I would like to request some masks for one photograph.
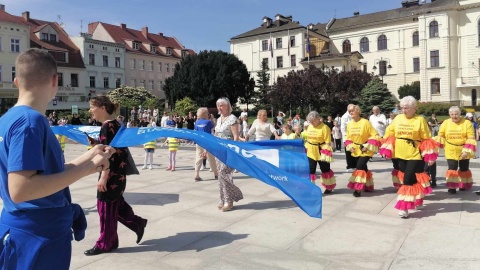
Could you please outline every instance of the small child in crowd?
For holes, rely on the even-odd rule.
[[[292,128],[291,126],[287,124],[283,124],[282,127],[283,134],[281,135],[281,139],[294,139],[296,138],[296,134],[292,132]]]
[[[142,171],[143,170],[147,169],[147,161],[149,162],[149,166],[148,169],[151,170],[153,169],[153,155],[156,148],[156,140],[154,140],[144,144],[145,153],[144,162],[144,166],[142,167]]]
[[[167,143],[169,147],[169,165],[166,170],[169,171],[175,171],[176,159],[176,155],[178,148],[179,144],[179,140],[176,138],[168,137],[162,145],[163,146],[165,146]]]
[[[334,125],[332,130],[332,134],[335,144],[335,152],[341,152],[341,148],[342,134],[340,128],[338,124],[338,121],[334,121],[333,123]]]

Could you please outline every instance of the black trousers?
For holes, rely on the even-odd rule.
[[[429,167],[427,163],[425,163],[424,167],[424,171],[429,175],[432,181],[436,181],[437,167],[436,161],[435,163],[430,166]]]
[[[345,150],[346,157],[347,169],[352,169],[356,168],[356,164],[353,157],[352,156],[350,151]]]
[[[392,159],[393,168],[397,170],[401,169],[399,167],[399,163],[397,158],[392,158],[391,161]]]
[[[469,159],[461,160],[455,160],[447,159],[447,163],[449,171],[450,170],[455,170],[459,169],[461,171],[468,171],[469,169]]]
[[[404,173],[404,175],[403,184],[411,186],[417,183],[416,175],[414,174],[424,172],[425,161],[421,160],[408,160],[398,159],[400,171]]]
[[[342,139],[334,139],[336,148],[335,150],[336,150],[340,151],[341,149],[341,145]]]
[[[317,163],[319,164],[321,172],[324,173],[326,173],[330,171],[330,163],[322,161],[317,161],[310,158],[308,158],[309,164],[310,174],[315,174],[317,165]]]
[[[371,157],[367,157],[369,156],[365,157],[352,157],[353,161],[355,166],[352,168],[356,168],[358,170],[363,170],[366,172],[368,172],[368,168],[367,164]]]

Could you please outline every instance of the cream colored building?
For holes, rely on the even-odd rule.
[[[173,75],[175,64],[179,62],[186,54],[195,54],[192,50],[187,49],[174,37],[163,36],[163,33],[150,33],[147,26],[139,30],[127,28],[126,24],[120,24],[120,26],[113,25],[101,22],[89,23],[89,33],[95,39],[115,43],[122,43],[125,47],[125,60],[124,64],[125,70],[125,85],[136,87],[143,87],[150,91],[160,99],[165,99],[165,94],[163,90],[165,79]]]
[[[15,60],[20,53],[30,48],[30,31],[29,26],[17,17],[9,14],[5,12],[5,6],[0,4],[0,98],[18,98],[18,91],[13,82],[15,75]]]
[[[362,15],[356,12],[351,18],[331,19],[325,24],[309,25],[303,29],[300,25],[297,30],[306,34],[306,29],[309,28],[310,56],[305,52],[297,70],[312,64],[318,67],[324,65],[341,71],[357,68],[380,76],[394,95],[398,96],[398,87],[416,81],[421,81],[421,101],[444,102],[454,102],[465,106],[478,105],[480,96],[480,0],[436,0],[432,1],[398,0],[399,8]],[[269,36],[264,32],[260,32],[258,28],[230,39],[231,53],[235,54],[246,64],[249,71],[255,73],[258,69],[258,61],[266,54],[259,49],[259,42]],[[275,70],[275,76],[287,74],[279,70]],[[285,31],[278,31],[277,34],[287,38]],[[305,47],[306,39],[299,40],[299,44]],[[245,47],[254,49],[248,51]],[[247,38],[248,33],[253,34]],[[318,46],[313,46],[316,41]]]

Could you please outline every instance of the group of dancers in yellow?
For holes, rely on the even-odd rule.
[[[368,168],[367,163],[372,156],[378,152],[384,157],[392,160],[393,165],[392,176],[392,183],[398,190],[398,197],[395,208],[399,210],[399,216],[407,219],[409,210],[415,209],[420,210],[424,208],[423,201],[424,196],[432,192],[430,177],[425,171],[425,167],[434,165],[438,156],[439,148],[444,148],[448,166],[446,174],[446,185],[450,193],[455,193],[457,188],[461,190],[472,189],[472,175],[469,169],[469,159],[473,158],[476,150],[475,132],[471,122],[461,117],[461,110],[455,106],[451,107],[449,111],[450,119],[445,120],[441,125],[438,136],[433,138],[425,118],[416,114],[417,100],[411,96],[406,96],[400,102],[401,112],[386,129],[385,135],[381,138],[368,120],[361,117],[361,108],[356,105],[349,105],[348,112],[352,119],[347,125],[346,139],[344,143],[346,150],[350,151],[355,162],[356,168],[349,179],[348,187],[354,191],[353,196],[360,197],[362,191],[371,192],[375,189],[372,174]],[[313,183],[318,179],[315,173],[318,162],[321,172],[320,179],[326,195],[332,193],[337,184],[333,171],[329,168],[332,161],[331,132],[327,125],[321,122],[321,116],[314,111],[309,113],[306,119],[310,124],[303,133],[310,170],[310,179]]]

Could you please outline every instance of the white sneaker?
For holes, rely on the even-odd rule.
[[[402,218],[408,218],[408,210],[404,210],[400,211],[398,215]]]
[[[346,169],[346,172],[352,172],[352,169]]]
[[[416,206],[416,210],[423,210],[425,207],[425,205],[421,204],[423,205],[420,205]]]
[[[147,168],[147,166],[145,164],[142,168],[142,170],[148,169]]]
[[[149,169],[150,170],[154,169],[153,168],[150,164]]]
[[[212,172],[212,169],[210,167],[209,171]]]
[[[200,169],[201,171],[205,170],[205,167],[202,165]]]

